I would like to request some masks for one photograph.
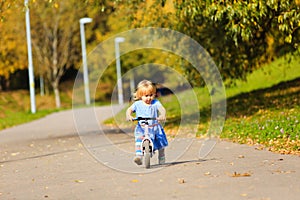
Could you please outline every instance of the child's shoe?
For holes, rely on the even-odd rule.
[[[160,165],[165,164],[165,150],[164,149],[160,149],[158,152],[158,161]]]
[[[134,158],[134,162],[138,165],[142,165],[142,157],[141,156],[137,156]]]
[[[165,156],[161,157],[159,157],[159,165],[161,165],[165,164]]]

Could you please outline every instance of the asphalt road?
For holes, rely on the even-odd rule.
[[[199,151],[203,145],[204,139],[188,138],[179,138],[171,140],[166,152],[167,158],[165,165],[157,165],[156,154],[152,160],[152,167],[148,170],[133,163],[133,138],[130,130],[125,131],[101,125],[101,121],[118,111],[119,107],[97,107],[58,112],[33,122],[0,131],[0,199],[86,199],[172,199],[247,200],[295,200],[300,198],[300,156],[274,154],[265,150],[260,150],[255,146],[241,145],[223,141],[218,142],[208,156],[203,159],[199,159]]]

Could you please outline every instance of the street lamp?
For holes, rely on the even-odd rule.
[[[28,0],[24,0],[24,3],[26,11],[25,15],[26,25],[26,33],[27,41],[28,59],[28,67],[29,83],[30,95],[31,109],[31,113],[36,113],[35,95],[35,91],[33,67],[32,54],[31,43],[31,39],[30,22],[30,18],[29,11]]]
[[[90,101],[89,86],[88,72],[87,63],[86,52],[85,35],[84,24],[93,22],[92,21],[92,18],[81,18],[79,21],[80,25],[81,41],[82,50],[83,68],[83,75],[84,83],[85,95],[85,99],[86,105],[90,105]]]
[[[120,105],[124,104],[123,95],[122,82],[121,75],[121,71],[120,56],[119,43],[124,42],[125,40],[125,38],[121,37],[116,37],[115,40],[115,46],[116,62],[117,78],[118,95],[118,101]]]

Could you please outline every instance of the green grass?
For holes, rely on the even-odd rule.
[[[300,116],[299,107],[294,109],[290,109],[270,111],[268,110],[261,111],[254,115],[240,119],[229,119],[226,123],[226,127],[222,136],[223,138],[227,138],[231,140],[239,143],[254,144],[261,144],[267,147],[271,150],[283,153],[299,153],[299,149],[300,121],[299,123]]]
[[[300,63],[299,65],[300,60],[299,56],[293,56],[287,55],[287,56],[280,58],[269,64],[267,64],[247,76],[247,81],[236,81],[236,86],[226,89],[227,96],[230,97],[241,93],[250,92],[254,90],[272,87],[273,86],[282,82],[293,80],[300,77]]]
[[[57,111],[55,110],[43,110],[33,114],[31,112],[15,111],[8,110],[4,112],[5,116],[8,116],[4,119],[6,120],[1,119],[0,124],[0,130],[3,129],[28,122],[41,118],[51,113]]]
[[[227,101],[228,107],[227,118],[222,136],[222,138],[226,138],[240,143],[257,144],[261,144],[273,151],[277,151],[283,153],[295,153],[299,154],[300,150],[300,144],[299,139],[300,131],[300,127],[299,123],[300,119],[300,107],[299,103],[300,99],[300,78],[294,80],[280,83],[269,88],[261,89],[231,97]]]
[[[28,91],[22,90],[17,91],[3,92],[0,93],[0,130],[35,120],[45,116],[51,113],[56,112],[63,109],[69,108],[69,103],[64,100],[68,98],[64,96],[62,98],[62,109],[55,109],[54,97],[51,95],[48,96],[46,95],[42,97],[40,95],[36,95],[36,113],[32,114],[30,107],[30,96]]]
[[[279,59],[248,76],[247,82],[237,82],[236,86],[231,88],[226,88],[227,98],[227,118],[223,132],[221,137],[236,142],[250,144],[260,144],[274,152],[300,154],[300,143],[299,139],[300,131],[300,77],[300,57],[293,57],[288,63],[286,58]]]

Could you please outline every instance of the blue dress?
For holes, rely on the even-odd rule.
[[[154,151],[162,149],[168,146],[168,142],[163,127],[159,124],[157,120],[148,120],[149,126],[149,134],[154,146]],[[159,113],[158,112],[158,108],[162,105],[159,100],[155,99],[151,102],[151,105],[147,105],[141,100],[134,102],[131,107],[132,111],[136,113],[136,117],[142,117],[157,118]],[[135,128],[135,137],[136,155],[142,155],[141,144],[142,141],[144,136],[144,129],[141,125],[141,121],[140,123],[139,121]]]

